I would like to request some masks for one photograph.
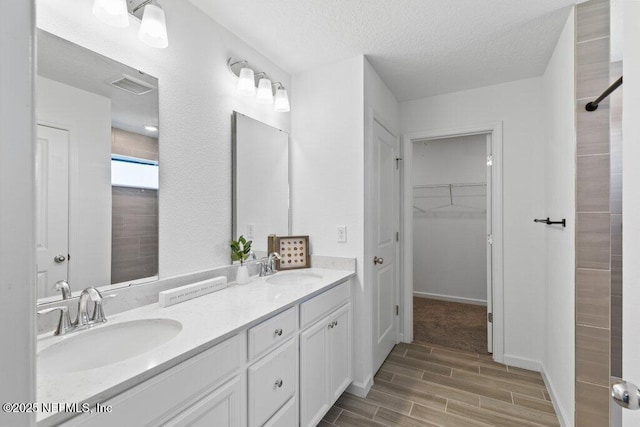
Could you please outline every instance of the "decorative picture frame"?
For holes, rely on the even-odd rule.
[[[279,253],[281,258],[277,263],[276,268],[279,270],[287,270],[307,268],[311,267],[309,244],[309,235],[305,236],[277,236],[275,239],[275,252]]]

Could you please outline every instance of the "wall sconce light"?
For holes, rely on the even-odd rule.
[[[274,106],[274,111],[279,112],[290,112],[290,106],[287,91],[281,83],[276,91],[275,95]]]
[[[272,84],[270,79],[264,77],[259,80],[258,85],[256,96],[256,102],[260,104],[273,104],[274,100],[272,89]]]
[[[288,96],[287,92],[281,82],[272,83],[265,72],[261,72],[255,73],[248,65],[248,61],[244,60],[237,60],[233,58],[229,58],[227,62],[227,66],[230,72],[238,78],[237,90],[239,95],[246,96],[255,96],[256,103],[268,105],[273,103],[275,112],[289,112],[290,108]],[[258,81],[256,91],[256,78]],[[274,94],[274,86],[275,88],[275,97]]]
[[[152,0],[94,0],[92,12],[93,11],[94,16],[104,23],[119,28],[123,28],[129,26],[129,14],[141,21],[138,38],[149,46],[156,48],[166,48],[168,44],[165,13],[158,5],[152,4]]]

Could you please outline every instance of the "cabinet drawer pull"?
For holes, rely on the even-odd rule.
[[[328,325],[329,330],[330,329],[334,327],[333,323],[332,323]]]
[[[277,381],[276,379],[275,385],[277,388],[281,388],[283,385],[283,381],[282,379],[278,379]]]
[[[281,336],[282,336],[283,332],[283,330],[279,328],[277,329],[276,329],[274,333],[276,334],[274,335]]]

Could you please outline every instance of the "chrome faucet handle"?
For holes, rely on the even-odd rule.
[[[91,317],[91,321],[95,323],[103,323],[107,321],[107,320],[104,314],[102,300],[100,300],[95,302],[95,306],[93,316]]]
[[[38,311],[37,310],[37,314],[45,314],[60,310],[60,318],[56,329],[53,335],[63,335],[72,330],[75,329],[75,325],[71,323],[68,307],[64,306],[58,306],[56,307],[49,308]]]
[[[267,257],[263,257],[260,261],[260,271],[259,276],[262,277],[267,276],[268,274],[268,264],[269,262]]]
[[[67,300],[71,298],[72,297],[70,288],[69,283],[65,280],[61,280],[56,282],[54,286],[56,290],[61,291],[63,300]]]

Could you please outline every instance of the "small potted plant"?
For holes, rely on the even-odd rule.
[[[236,240],[232,240],[230,245],[231,249],[231,255],[232,261],[239,261],[240,265],[237,271],[236,280],[236,284],[245,284],[249,283],[250,279],[247,268],[244,264],[244,261],[250,257],[252,241],[247,241],[242,235]]]

